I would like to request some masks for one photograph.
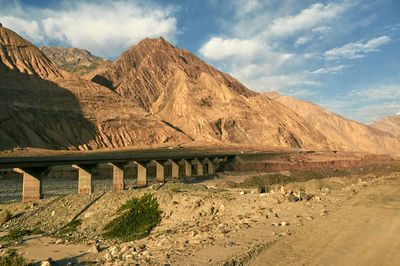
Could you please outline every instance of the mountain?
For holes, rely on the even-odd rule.
[[[370,126],[377,129],[388,132],[397,137],[400,138],[400,111],[398,114],[391,116],[389,116],[385,117],[378,121],[374,122],[371,123]]]
[[[290,96],[283,96],[276,92],[270,92],[263,94],[267,97],[285,105],[303,117],[327,138],[331,148],[339,150],[353,150],[374,153],[387,153],[396,156],[400,156],[400,140],[392,135],[388,133],[366,125],[347,119],[324,109],[310,102],[298,100]]]
[[[219,145],[235,143],[241,145],[256,145],[266,147],[353,150],[400,155],[400,140],[388,133],[342,118],[315,105],[275,94],[264,95],[251,91],[234,78],[212,67],[188,51],[175,47],[163,39],[145,39],[125,52],[114,62],[99,72],[90,80],[83,79],[58,67],[38,48],[9,29],[0,27],[0,143],[0,149],[10,149],[18,146],[53,149],[84,149],[115,148],[164,143],[174,144],[191,142],[201,145]],[[53,53],[55,62],[85,62],[76,56],[57,58],[60,53]]]
[[[39,48],[56,66],[60,68],[76,75],[84,78],[91,79],[98,71],[103,69],[110,65],[112,61],[98,57],[93,55],[88,51],[83,49],[75,48],[69,48],[50,46],[51,47],[43,46]]]
[[[147,38],[125,52],[112,64],[104,71],[95,76],[92,81],[107,87],[127,99],[131,100],[159,119],[183,132],[194,140],[212,142],[216,141],[249,144],[257,144],[282,147],[304,147],[327,148],[326,138],[322,135],[301,117],[283,105],[262,96],[255,92],[251,91],[234,78],[215,69],[188,51],[175,47],[162,38],[152,39]]]
[[[167,142],[176,143],[190,140],[188,137],[148,114],[145,110],[106,88],[76,76],[58,68],[35,46],[7,28],[0,27],[0,95],[0,149],[10,149],[18,146],[54,149],[95,149],[105,147],[114,148],[135,145]]]

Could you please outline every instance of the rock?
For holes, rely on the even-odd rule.
[[[218,210],[222,212],[225,211],[225,206],[224,205],[220,205],[218,209]]]
[[[40,266],[51,266],[51,262],[49,261],[42,261],[40,264]]]
[[[246,194],[245,191],[240,191],[239,195],[240,194],[241,195],[245,195]]]
[[[99,251],[97,245],[93,245],[88,251],[90,253],[97,254]]]
[[[108,252],[106,252],[104,256],[104,259],[109,262],[113,261],[112,255]]]
[[[288,200],[290,202],[295,202],[299,201],[299,197],[298,197],[292,193],[290,195],[289,193]]]
[[[314,197],[315,201],[320,202],[321,202],[321,198],[318,196],[316,196]]]
[[[129,246],[123,246],[120,251],[120,253],[125,253],[129,248]]]
[[[312,216],[309,216],[305,218],[305,219],[310,221],[314,219],[313,218]]]
[[[288,223],[287,223],[283,221],[284,222],[282,222],[278,225],[285,227],[283,226],[287,226],[290,224]]]
[[[266,189],[265,185],[262,185],[258,187],[258,193],[262,194],[260,193],[266,193]]]
[[[116,256],[117,255],[119,251],[118,247],[114,246],[115,247],[111,247],[109,250],[109,251],[112,256]]]
[[[52,218],[54,216],[56,212],[55,213],[55,209],[51,214]]]
[[[302,191],[298,194],[300,194],[300,199],[303,200],[309,201],[312,197],[312,195],[310,195]]]
[[[54,243],[57,244],[64,244],[65,242],[65,240],[63,239],[56,239],[58,240]]]

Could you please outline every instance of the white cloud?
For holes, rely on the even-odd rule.
[[[318,104],[322,107],[348,118],[365,123],[378,120],[385,116],[394,115],[400,108],[400,85],[394,84],[386,84],[384,85],[377,85],[361,90],[353,90],[344,95],[333,97],[327,101]]]
[[[320,68],[316,70],[311,72],[311,74],[336,74],[338,73],[345,68],[349,66],[343,65],[337,65],[339,66],[330,67]]]
[[[5,28],[6,27],[7,27],[20,34],[26,36],[29,40],[34,42],[38,42],[42,41],[44,36],[41,33],[38,22],[33,20],[26,20],[18,17],[10,16],[4,16],[0,14],[0,20]]]
[[[231,57],[252,57],[262,49],[262,45],[258,41],[254,40],[246,39],[248,40],[242,40],[234,38],[230,39],[223,39],[219,37],[213,37],[200,49],[200,53],[209,59],[214,60],[225,60]]]
[[[345,6],[338,4],[330,3],[326,5],[320,3],[312,4],[309,8],[303,10],[298,14],[294,16],[289,16],[275,19],[272,24],[268,31],[271,34],[277,36],[286,36],[291,35],[299,31],[313,28],[322,22],[328,21],[337,17],[345,10]]]
[[[322,33],[326,33],[331,31],[331,27],[323,25],[319,26],[318,26],[312,29],[313,32]]]
[[[114,1],[91,1],[87,2],[79,1],[71,3],[71,2],[64,0],[59,10],[43,9],[36,9],[32,7],[26,7],[25,14],[34,14],[35,17],[28,20],[18,12],[9,15],[12,19],[8,19],[13,23],[7,23],[7,26],[14,29],[24,37],[39,42],[45,39],[47,42],[58,42],[67,46],[83,48],[87,49],[97,55],[108,57],[113,57],[117,56],[122,52],[142,39],[146,37],[157,37],[162,36],[171,41],[173,41],[177,32],[176,20],[173,15],[174,11],[172,7],[161,7],[149,1],[128,1],[124,0]],[[0,10],[0,16],[4,13]],[[42,37],[35,37],[37,35]]]
[[[325,52],[325,55],[328,60],[333,60],[341,58],[350,59],[355,59],[365,57],[365,54],[373,52],[378,52],[378,47],[387,43],[391,40],[388,36],[382,36],[377,38],[374,38],[364,43],[361,41],[357,42],[349,43],[340,47],[334,48]]]
[[[295,46],[299,46],[303,45],[307,43],[312,39],[306,36],[301,36],[303,37],[299,37],[297,40],[296,39]]]

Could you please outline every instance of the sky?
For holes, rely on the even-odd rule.
[[[188,1],[168,0],[90,0],[86,1],[72,0],[0,0],[0,23],[16,32],[36,45],[50,45],[83,48],[98,56],[114,60],[124,51],[146,37],[156,38],[162,36],[177,47],[189,50],[213,66],[235,77],[250,89],[260,92],[275,91],[317,104],[342,116],[364,123],[378,120],[385,116],[400,113],[400,0],[332,0],[326,1],[302,0],[192,0]]]

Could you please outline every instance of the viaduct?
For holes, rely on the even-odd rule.
[[[78,194],[88,194],[92,193],[92,170],[100,164],[106,164],[112,167],[113,190],[124,190],[124,168],[133,164],[137,166],[137,186],[142,187],[147,186],[148,182],[147,177],[147,168],[150,163],[155,164],[156,174],[156,182],[165,182],[166,171],[165,170],[165,164],[171,164],[171,178],[177,179],[181,176],[191,177],[193,169],[196,176],[201,176],[205,174],[213,174],[221,162],[234,158],[237,154],[208,154],[190,153],[170,155],[167,153],[162,155],[156,154],[114,154],[92,155],[61,156],[37,157],[0,158],[0,169],[10,169],[22,174],[23,178],[22,201],[33,201],[42,198],[42,190],[41,179],[53,166],[71,166],[77,169],[78,175]]]

